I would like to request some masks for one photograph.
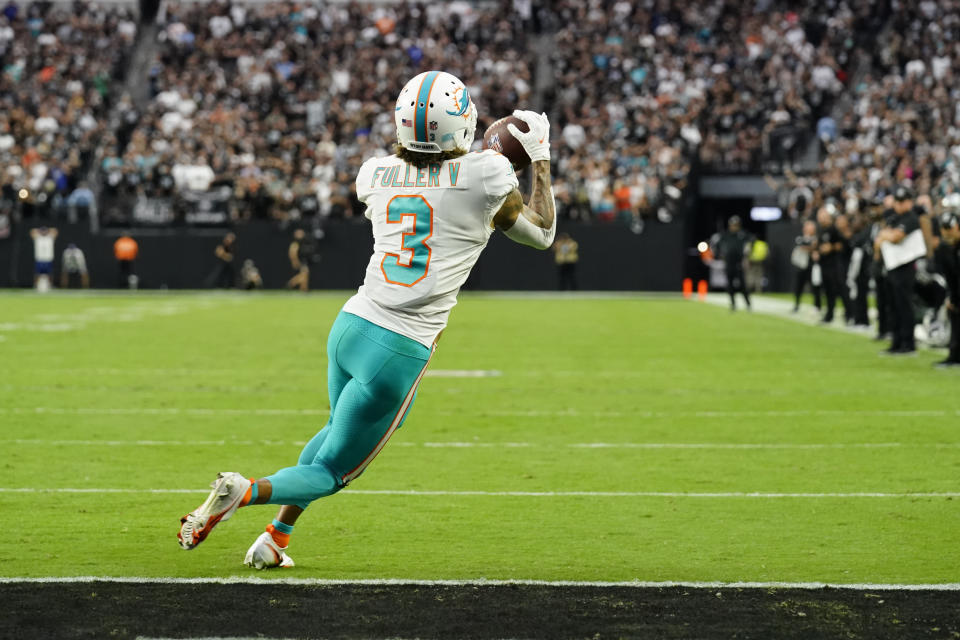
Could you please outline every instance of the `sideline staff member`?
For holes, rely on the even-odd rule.
[[[826,312],[822,319],[823,324],[833,322],[836,303],[838,297],[843,298],[841,287],[843,283],[842,274],[842,252],[844,248],[844,238],[836,227],[834,217],[826,206],[819,208],[817,215],[818,229],[818,240],[813,257],[820,265],[823,286],[826,297]]]
[[[947,282],[948,293],[947,310],[951,328],[951,336],[949,346],[949,353],[946,359],[935,364],[939,367],[960,367],[960,213],[949,211],[942,214],[940,220],[942,241],[936,250],[935,255],[938,270],[944,277]]]
[[[578,262],[578,243],[566,232],[558,234],[552,249],[558,273],[558,290],[578,290],[576,271]]]
[[[916,350],[914,335],[915,316],[912,298],[916,277],[916,259],[887,270],[887,282],[892,312],[892,341],[890,347],[883,353],[893,355],[913,354]],[[888,217],[888,226],[878,234],[875,243],[875,254],[882,254],[881,245],[885,242],[900,244],[912,233],[920,229],[919,220],[914,210],[913,195],[906,187],[898,187],[894,195],[893,210],[896,216]]]
[[[294,230],[293,239],[288,248],[288,258],[295,273],[287,282],[287,288],[296,288],[306,293],[309,289],[310,264],[313,260],[315,249],[314,244],[302,229]]]
[[[139,248],[137,243],[130,235],[125,233],[114,242],[114,254],[119,267],[117,284],[119,288],[136,288],[136,277],[133,271],[133,265],[134,261],[137,257]]]
[[[725,265],[727,281],[727,288],[731,303],[731,311],[736,310],[735,294],[738,290],[743,295],[748,310],[751,309],[751,302],[746,286],[744,272],[744,257],[753,241],[753,237],[742,229],[740,216],[733,215],[728,222],[728,230],[721,235],[717,243],[717,253],[723,260]]]

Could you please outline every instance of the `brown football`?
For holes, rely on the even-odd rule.
[[[483,148],[495,150],[508,158],[517,172],[530,165],[530,158],[523,147],[508,130],[507,125],[512,123],[522,132],[527,132],[530,128],[525,122],[513,116],[508,116],[497,120],[488,127],[483,138]]]

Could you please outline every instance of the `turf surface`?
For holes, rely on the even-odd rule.
[[[958,582],[960,511],[959,499],[896,494],[958,492],[960,472],[960,376],[930,368],[938,353],[894,360],[877,357],[878,345],[860,337],[675,299],[466,296],[456,308],[431,368],[435,370],[498,370],[499,377],[427,377],[407,422],[361,478],[342,493],[312,505],[297,525],[290,552],[299,565],[284,577],[351,578],[746,581],[912,583]],[[0,437],[4,449],[0,517],[12,537],[0,552],[0,576],[249,576],[239,561],[273,514],[272,506],[243,509],[195,551],[183,552],[175,542],[178,518],[202,501],[203,490],[220,469],[262,476],[295,461],[301,445],[326,421],[325,344],[327,331],[347,294],[299,296],[262,295],[44,296],[0,293]],[[500,495],[494,492],[697,493],[698,497],[618,495]],[[7,489],[156,489],[157,493],[6,492]],[[476,492],[480,495],[406,495],[367,493],[380,490]],[[804,497],[726,496],[749,492],[811,494]],[[890,498],[850,496],[862,492],[893,494]]]

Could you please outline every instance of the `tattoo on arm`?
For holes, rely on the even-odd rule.
[[[553,225],[555,214],[555,205],[551,190],[550,162],[546,160],[534,162],[531,169],[534,171],[532,191],[528,206],[524,208],[523,214],[532,222],[541,228],[548,229]]]
[[[524,204],[522,196],[516,189],[508,195],[500,209],[494,218],[494,226],[504,231],[509,230],[515,223],[519,215],[525,216],[530,222],[543,229],[549,229],[553,225],[555,214],[555,205],[551,191],[550,162],[545,160],[533,163],[533,187],[528,206]]]

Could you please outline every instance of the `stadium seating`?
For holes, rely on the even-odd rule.
[[[424,68],[443,68],[461,77],[471,86],[473,99],[487,119],[527,104],[532,85],[521,25],[500,18],[498,12],[442,3],[431,8],[404,4],[372,8],[359,5],[332,6],[321,12],[309,5],[228,5],[201,3],[181,6],[169,5],[161,18],[157,58],[151,76],[153,98],[122,153],[122,180],[128,193],[165,197],[188,190],[205,190],[216,184],[227,184],[234,193],[238,216],[294,219],[314,214],[349,217],[361,213],[351,185],[356,171],[365,158],[389,153],[396,134],[392,114],[382,107],[393,102],[404,82]]]
[[[0,80],[0,201],[0,208],[7,209],[16,204],[28,215],[48,216],[77,205],[91,206],[82,182],[96,161],[100,142],[113,133],[109,115],[120,94],[124,62],[135,43],[137,28],[130,10],[121,6],[77,3],[69,6],[35,2],[21,7],[11,1],[0,14],[0,54],[3,70]]]
[[[45,5],[9,6],[0,20],[0,40],[5,66],[0,92],[6,108],[0,118],[4,206],[19,205],[26,215],[68,210],[68,197],[95,168],[94,190],[107,201],[106,222],[169,224],[200,200],[234,218],[352,217],[360,213],[351,181],[364,158],[389,152],[394,136],[392,117],[385,111],[406,79],[425,68],[444,68],[465,79],[482,114],[480,128],[517,107],[543,106],[553,121],[556,196],[565,217],[638,224],[650,216],[670,220],[692,173],[790,172],[810,141],[822,141],[822,163],[815,175],[785,181],[785,194],[815,184],[816,199],[865,200],[908,177],[922,189],[960,180],[953,151],[960,134],[954,122],[958,104],[949,87],[956,55],[949,25],[957,21],[956,11],[936,3],[901,3],[890,17],[876,0],[846,0],[829,12],[773,0],[757,3],[692,2],[640,4],[613,0],[504,2],[494,3],[335,4],[324,9],[292,4],[165,3],[157,20],[156,41],[140,39],[130,8],[85,4],[75,12]],[[137,69],[124,79],[134,47],[154,56],[148,72]],[[149,101],[137,104],[119,91],[122,80],[133,86],[149,84]],[[89,191],[82,188],[71,203],[87,204]]]

